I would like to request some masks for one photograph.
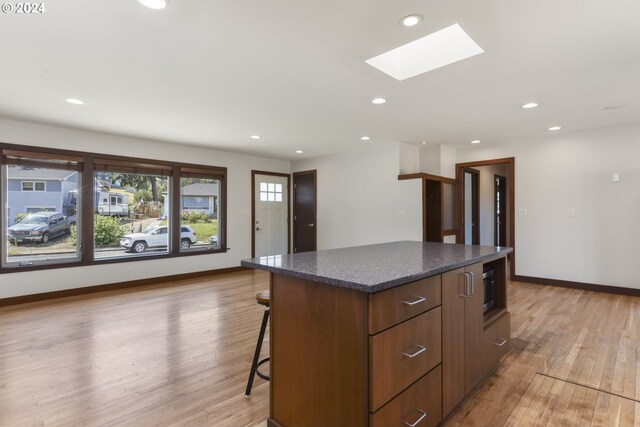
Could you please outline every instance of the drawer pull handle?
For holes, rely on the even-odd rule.
[[[418,351],[417,351],[413,353],[408,353],[402,352],[403,355],[409,357],[409,358],[413,358],[426,351],[426,348],[424,346],[416,345],[415,346],[419,348]]]
[[[497,342],[494,343],[494,345],[501,347],[507,342],[507,339],[503,338],[499,338]]]
[[[413,423],[411,423],[404,421],[403,422],[406,426],[411,427],[416,427],[423,419],[427,417],[427,413],[424,411],[417,409],[416,410],[422,415]]]
[[[402,302],[407,305],[412,306],[423,302],[427,300],[427,298],[423,296],[415,296],[416,299],[413,301],[407,301],[403,300]]]

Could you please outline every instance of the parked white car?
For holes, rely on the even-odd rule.
[[[128,251],[139,253],[143,252],[148,248],[168,247],[168,230],[167,226],[157,226],[148,228],[142,233],[125,234],[120,242],[120,246],[124,248]],[[180,247],[185,250],[197,242],[196,232],[189,226],[181,226],[181,234]]]

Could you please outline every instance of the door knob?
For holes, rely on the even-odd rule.
[[[308,226],[310,227],[314,227],[314,223],[309,223]]]
[[[258,231],[262,229],[260,227],[256,227],[256,231]]]

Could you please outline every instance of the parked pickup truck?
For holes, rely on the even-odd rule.
[[[47,243],[50,239],[69,232],[71,225],[75,223],[75,216],[65,217],[59,212],[43,212],[32,213],[23,218],[20,222],[8,228],[8,237],[11,242],[19,243],[22,242],[36,242]]]

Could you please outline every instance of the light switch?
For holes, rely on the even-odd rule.
[[[406,216],[406,211],[402,210],[398,210],[397,212],[398,218],[405,218]]]
[[[618,173],[614,173],[612,176],[612,181],[615,182],[620,182],[620,174]]]
[[[527,210],[528,209],[519,209],[518,211],[518,215],[521,217],[526,217],[528,213]]]

